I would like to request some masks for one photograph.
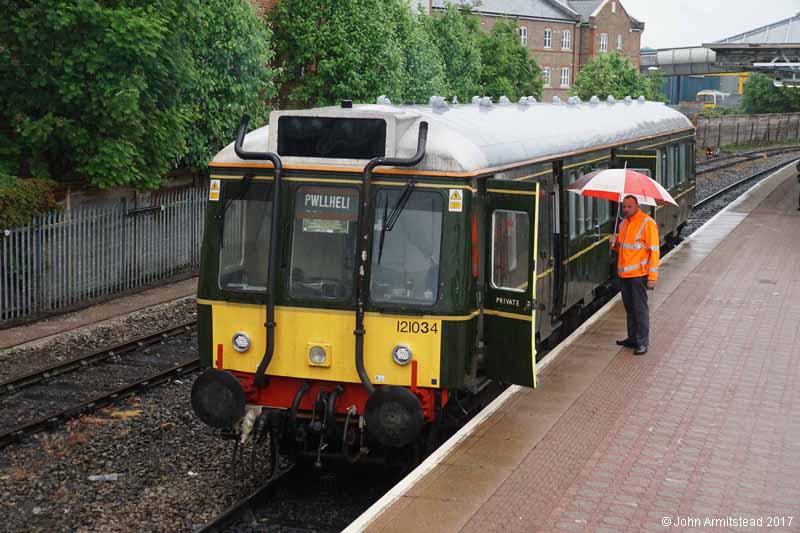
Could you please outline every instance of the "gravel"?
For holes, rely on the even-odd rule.
[[[59,334],[42,342],[36,342],[0,351],[0,381],[45,368],[76,356],[86,351],[106,347],[158,331],[165,328],[196,319],[196,305],[194,297],[186,297],[175,301],[144,309],[125,316],[107,320],[93,325]]]

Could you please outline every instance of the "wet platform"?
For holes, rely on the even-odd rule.
[[[107,320],[124,316],[149,307],[195,295],[197,288],[197,276],[184,280],[126,295],[76,311],[57,315],[0,330],[0,350],[5,349],[40,340],[62,333]]]
[[[649,354],[639,358],[613,342],[625,336],[625,315],[619,295],[543,360],[538,390],[511,388],[350,526],[347,531],[565,531],[716,530],[800,530],[800,213],[797,209],[798,185],[793,166],[776,173],[718,215],[664,259],[656,292],[650,293],[651,341]]]

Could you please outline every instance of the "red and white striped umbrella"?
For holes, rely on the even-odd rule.
[[[640,204],[651,205],[663,205],[670,204],[676,206],[678,205],[666,189],[645,174],[629,169],[604,169],[587,174],[567,187],[569,191],[584,196],[600,198],[618,202],[628,195],[634,195]]]

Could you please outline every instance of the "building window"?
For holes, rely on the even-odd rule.
[[[561,73],[560,86],[563,87],[569,87],[570,83],[570,69],[567,67],[565,67],[561,69]]]
[[[520,42],[523,47],[526,47],[527,45],[528,31],[527,27],[522,26],[524,27],[519,27],[518,30],[520,38]]]
[[[552,30],[548,28],[544,30],[544,48],[549,49],[552,47]]]
[[[611,5],[612,7],[612,14],[615,14],[616,12],[616,1],[612,1]]]
[[[551,85],[551,68],[549,67],[543,67],[542,74],[544,87],[550,87]]]
[[[617,48],[618,50],[622,50],[623,48],[623,38],[622,34],[618,34],[617,39]]]
[[[608,50],[608,35],[607,33],[603,33],[601,34],[600,35],[600,42],[599,51],[602,52],[607,52]]]
[[[562,49],[565,50],[571,50],[571,41],[572,35],[571,30],[564,30],[562,33]]]

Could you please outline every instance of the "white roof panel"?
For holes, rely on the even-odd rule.
[[[444,110],[428,106],[356,105],[351,109],[331,107],[314,110],[273,112],[272,125],[277,128],[276,116],[287,114],[316,114],[327,116],[385,116],[388,124],[397,124],[397,130],[386,135],[396,144],[387,151],[387,156],[410,157],[416,152],[419,122],[429,122],[426,156],[416,168],[422,170],[452,172],[471,172],[554,156],[558,154],[589,149],[599,146],[619,143],[691,128],[692,124],[684,115],[660,103],[634,101],[612,103],[551,104],[537,103],[526,106],[515,104],[497,104],[487,107],[471,104],[450,106]],[[268,136],[276,134],[265,126],[250,133],[245,138],[244,149],[252,151],[267,151],[269,146]],[[235,155],[232,143],[213,158],[216,164],[244,162]],[[363,166],[364,160],[326,160],[326,164],[347,167]],[[284,156],[284,165],[321,162]]]

